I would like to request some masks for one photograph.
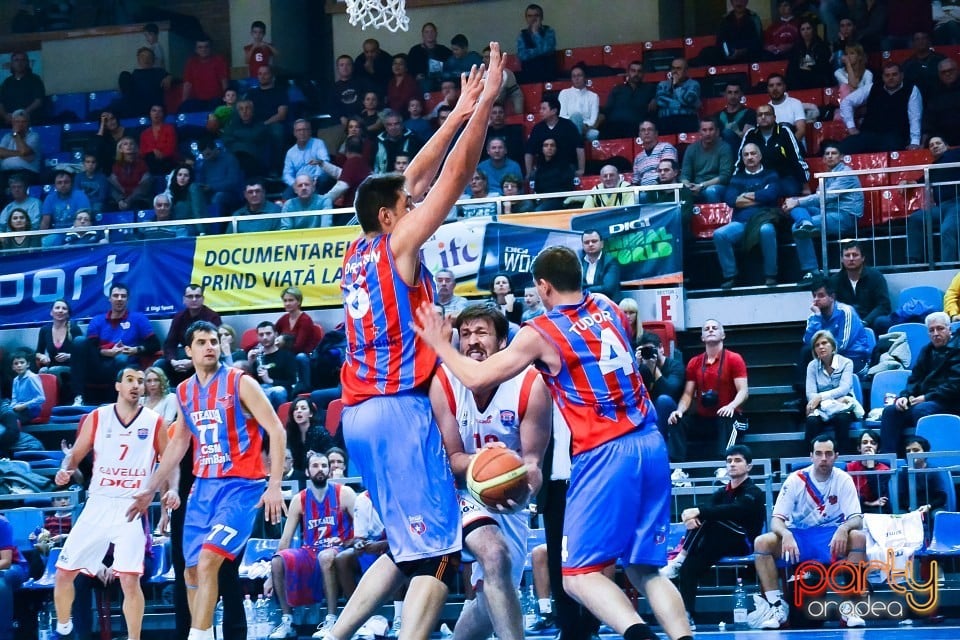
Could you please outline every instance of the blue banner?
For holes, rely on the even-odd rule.
[[[135,242],[43,251],[0,257],[0,316],[5,326],[37,325],[49,321],[49,310],[55,300],[64,299],[71,305],[73,319],[87,318],[107,311],[109,290],[114,283],[123,282],[130,287],[130,309],[158,317],[167,317],[182,308],[183,287],[190,282],[195,250],[195,240],[186,238],[169,241]]]
[[[489,223],[486,225],[481,260],[477,275],[477,290],[489,290],[495,277],[499,272],[509,275],[515,291],[520,291],[533,283],[530,271],[533,260],[543,248],[559,245],[567,246],[579,253],[582,245],[578,232],[522,226],[500,223]]]

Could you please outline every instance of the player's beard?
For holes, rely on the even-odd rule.
[[[325,489],[327,482],[327,476],[323,474],[317,474],[309,479],[316,489]]]

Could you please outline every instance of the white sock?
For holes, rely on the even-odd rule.
[[[552,613],[552,601],[550,597],[546,598],[542,598],[538,599],[538,605],[540,613],[544,615]]]
[[[72,617],[67,623],[61,623],[57,622],[56,629],[57,633],[61,635],[68,635],[72,632],[73,628]]]
[[[214,640],[214,636],[213,627],[203,630],[191,627],[188,636],[188,640]]]
[[[782,599],[782,594],[781,590],[771,590],[764,593],[766,599],[769,603],[774,604],[778,603]]]
[[[291,623],[293,618],[291,614],[283,613],[281,618],[282,622],[287,623]]]
[[[682,551],[678,553],[673,560],[674,564],[680,565],[684,562],[687,556],[686,550],[682,550]]]
[[[394,619],[402,619],[402,613],[403,601],[394,601]]]

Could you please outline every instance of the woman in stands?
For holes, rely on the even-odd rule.
[[[0,246],[6,253],[25,253],[32,249],[40,246],[40,236],[32,236],[20,235],[18,236],[6,237],[0,240]],[[17,208],[12,211],[9,216],[7,222],[7,227],[4,231],[14,233],[32,231],[32,225],[27,211],[23,209]]]
[[[597,140],[600,134],[595,127],[599,116],[599,98],[598,94],[587,88],[586,66],[579,62],[571,71],[570,75],[572,86],[561,90],[558,97],[561,107],[559,116],[570,119],[587,140]]]
[[[100,116],[100,125],[97,135],[97,165],[105,174],[109,175],[115,161],[118,144],[127,133],[114,113],[109,111],[103,111]]]
[[[139,155],[137,142],[131,137],[125,136],[117,143],[115,160],[112,172],[108,179],[113,191],[113,197],[121,211],[128,210],[149,208],[151,204],[151,179],[148,167],[144,161]]]
[[[365,136],[373,140],[382,132],[384,127],[380,112],[380,104],[378,92],[373,91],[368,91],[364,94],[363,101],[363,108],[360,112],[359,117],[363,131]]]
[[[36,363],[39,368],[39,373],[48,373],[57,377],[60,391],[59,405],[72,400],[73,396],[70,392],[70,369],[75,343],[80,344],[83,334],[78,324],[71,320],[71,308],[65,300],[59,299],[53,303],[50,311],[51,323],[40,328],[36,350]]]
[[[306,455],[308,451],[324,452],[336,446],[337,442],[317,420],[318,412],[316,406],[308,398],[298,398],[291,406],[286,425],[287,448],[292,452],[294,468],[298,471],[303,471],[306,466]]]
[[[176,419],[178,406],[176,394],[171,392],[168,378],[162,369],[154,366],[146,369],[144,379],[145,395],[141,397],[140,404],[155,411],[163,417],[165,424],[169,425]]]
[[[544,194],[573,191],[575,187],[575,168],[570,164],[557,158],[557,142],[552,138],[548,138],[543,141],[540,156],[537,161],[537,165],[532,174],[532,179],[536,193]],[[536,207],[536,211],[550,211],[563,209],[564,197],[542,198]]]
[[[489,300],[505,315],[509,322],[519,325],[522,317],[523,308],[522,297],[518,299],[514,292],[515,289],[509,276],[501,272],[495,276],[491,285],[491,296]]]
[[[853,395],[853,386],[854,366],[851,360],[838,354],[836,340],[828,330],[821,330],[814,334],[812,341],[813,360],[807,365],[806,386],[806,406],[805,441],[809,442],[815,437],[823,433],[831,432],[835,435],[838,453],[843,454],[849,449],[849,427],[854,418],[852,410],[856,400]]]
[[[236,331],[231,325],[225,324],[221,324],[218,330],[218,334],[221,354],[220,361],[227,366],[239,366],[246,361],[246,353],[241,349],[234,349],[234,345],[237,337]]]
[[[890,475],[860,475],[856,472],[890,470],[889,464],[872,460],[855,460],[847,463],[846,472],[851,473],[857,489],[863,513],[879,513],[888,514],[893,512],[889,503],[889,489]],[[858,442],[858,451],[860,455],[875,455],[880,447],[880,436],[876,431],[868,429],[862,432]]]
[[[787,86],[793,90],[811,89],[832,86],[834,82],[830,60],[831,52],[828,44],[821,39],[817,33],[815,20],[808,18],[803,18],[799,24],[800,39],[796,44],[791,54],[788,65],[786,75]]]
[[[842,100],[861,86],[872,85],[873,81],[873,73],[866,67],[867,57],[863,48],[859,43],[846,46],[842,59],[843,67],[836,70],[834,74],[839,86],[838,91],[839,100]],[[835,116],[835,120],[842,120],[838,109]]]
[[[152,175],[166,175],[176,163],[177,149],[177,134],[174,125],[164,122],[165,110],[162,104],[151,105],[149,114],[150,124],[140,135],[140,151]]]
[[[348,455],[345,449],[338,447],[333,447],[326,451],[330,468],[330,478],[343,478],[347,476],[348,460]]]
[[[626,328],[630,335],[631,345],[635,351],[639,345],[638,339],[643,332],[643,328],[639,313],[639,309],[636,301],[632,298],[625,298],[618,302],[619,307],[629,319],[630,323]]]
[[[276,330],[278,335],[290,334],[294,337],[292,350],[295,354],[308,356],[313,351],[320,339],[316,334],[315,325],[311,317],[302,310],[303,294],[299,288],[291,286],[284,290],[281,297],[285,313],[276,321]]]
[[[520,176],[510,174],[506,174],[501,181],[501,193],[506,197],[521,195],[523,194],[522,182]],[[503,214],[520,213],[525,213],[533,211],[535,207],[535,201],[532,199],[525,199],[521,200],[503,200],[502,207]]]
[[[362,121],[359,117],[352,117],[348,119],[346,126],[346,136],[343,143],[339,147],[335,163],[339,166],[343,166],[346,159],[346,139],[355,136],[360,137],[363,141],[363,150],[362,155],[368,165],[372,167],[372,162],[374,150],[372,141],[365,133]]]
[[[195,176],[193,166],[182,162],[173,172],[168,187],[170,193],[173,217],[176,220],[195,220],[204,218],[207,214],[206,202],[201,188],[194,180]]]

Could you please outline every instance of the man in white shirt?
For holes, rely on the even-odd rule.
[[[850,135],[841,142],[842,151],[846,154],[881,152],[918,148],[921,140],[922,97],[918,89],[905,81],[900,64],[888,61],[883,67],[881,81],[860,87],[841,101],[840,112]],[[854,116],[855,109],[865,105],[865,113],[861,124],[858,129]]]
[[[784,76],[778,73],[769,75],[767,82],[767,90],[770,98],[769,103],[774,109],[777,123],[788,124],[794,131],[795,137],[802,144],[806,128],[806,119],[804,110],[801,101],[786,94],[786,86]]]
[[[599,98],[598,94],[587,88],[586,68],[581,64],[577,64],[570,72],[571,81],[573,86],[562,90],[559,94],[560,106],[560,117],[570,119],[584,135],[587,140],[596,140],[600,136],[596,126],[599,114]]]
[[[315,181],[315,190],[318,186],[316,182],[320,182],[321,192],[325,190],[322,183],[328,180],[326,173],[321,168],[324,162],[330,162],[329,154],[324,142],[317,138],[312,137],[312,128],[310,122],[305,119],[297,119],[292,127],[296,143],[286,151],[283,172],[283,179],[287,186],[287,190],[284,195],[285,200],[293,197],[295,180],[301,175],[308,175]]]

